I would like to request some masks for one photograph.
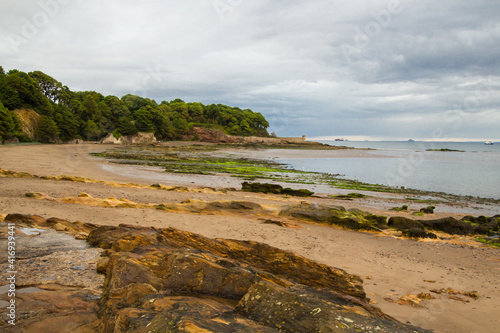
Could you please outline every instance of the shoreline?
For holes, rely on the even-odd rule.
[[[498,326],[495,311],[500,305],[497,295],[500,282],[498,275],[499,262],[494,259],[500,257],[499,250],[469,243],[466,238],[458,237],[446,242],[430,240],[411,240],[365,232],[357,232],[313,223],[297,222],[301,228],[285,228],[263,223],[259,219],[267,216],[255,216],[243,213],[225,215],[170,212],[140,208],[110,208],[29,198],[24,195],[29,192],[44,192],[54,198],[76,197],[84,191],[96,198],[117,197],[140,203],[168,203],[179,204],[188,200],[215,200],[255,202],[263,205],[284,206],[305,201],[346,206],[346,209],[359,207],[374,213],[388,213],[394,216],[407,216],[407,213],[388,211],[389,206],[400,206],[398,194],[382,193],[381,198],[374,197],[347,201],[330,198],[298,198],[238,191],[216,192],[212,191],[192,192],[181,190],[161,191],[151,188],[116,187],[101,183],[91,183],[35,178],[8,178],[1,178],[0,200],[1,214],[16,213],[31,214],[106,225],[125,223],[142,226],[173,227],[202,234],[208,237],[259,241],[300,254],[328,265],[344,269],[363,278],[366,291],[372,301],[386,313],[403,322],[409,321],[415,325],[441,332],[470,331],[484,331]],[[144,172],[153,178],[133,179],[131,174],[137,166],[113,164],[87,154],[93,151],[102,151],[112,146],[90,145],[39,145],[35,146],[0,147],[0,168],[42,176],[70,175],[123,184],[132,183],[148,186],[154,183],[188,186],[188,190],[203,186],[199,179],[214,176],[178,175],[163,182],[153,177],[167,173],[144,168]],[[399,297],[446,287],[464,291],[477,290],[480,298],[469,303],[443,298],[422,301],[423,309],[397,303]],[[230,177],[216,176],[225,188],[229,187],[227,181],[242,182]],[[465,215],[438,210],[432,217]],[[181,185],[177,180],[181,178],[185,180]],[[350,191],[339,189],[339,194]],[[480,211],[473,209],[476,217]],[[397,302],[392,304],[387,297]],[[296,184],[302,188],[306,185]]]

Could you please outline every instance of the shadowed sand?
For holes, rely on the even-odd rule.
[[[19,213],[61,218],[106,225],[129,224],[162,227],[172,227],[198,233],[205,236],[260,241],[304,256],[366,278],[364,284],[368,297],[385,312],[404,322],[441,332],[486,332],[498,329],[497,310],[500,306],[499,285],[500,250],[472,246],[459,237],[450,242],[404,240],[371,233],[354,232],[310,223],[299,223],[303,228],[282,228],[276,225],[262,223],[261,216],[237,212],[233,214],[203,214],[175,212],[144,208],[109,208],[47,200],[40,200],[24,197],[27,192],[41,192],[53,198],[76,197],[84,191],[95,198],[109,198],[126,199],[136,203],[149,204],[171,203],[179,204],[188,199],[208,201],[225,200],[246,201],[278,207],[306,200],[328,204],[354,207],[380,214],[397,215],[401,213],[387,211],[388,207],[397,206],[386,197],[357,202],[341,202],[337,200],[313,198],[307,199],[231,191],[225,193],[214,191],[162,191],[152,188],[117,187],[102,183],[87,183],[47,179],[0,177],[0,214]],[[193,186],[238,187],[238,180],[221,177],[212,178],[213,184],[201,184],[197,176],[185,175],[174,177],[153,169],[143,168],[138,172],[135,166],[113,165],[87,154],[110,148],[102,145],[43,145],[39,146],[0,146],[0,168],[42,176],[47,175],[83,176],[102,181],[148,185],[160,183],[166,186]],[[436,299],[420,301],[423,308],[389,302],[386,298],[396,302],[403,296],[449,287],[462,291],[478,291],[479,300],[469,299],[468,303],[435,294]]]

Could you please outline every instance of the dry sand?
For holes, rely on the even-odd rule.
[[[257,217],[241,214],[229,215],[185,214],[165,212],[151,209],[105,208],[26,198],[24,194],[28,192],[42,192],[54,197],[76,196],[83,191],[99,198],[113,197],[123,198],[142,203],[179,203],[186,199],[213,200],[244,200],[273,205],[285,205],[300,199],[288,199],[278,196],[230,191],[226,194],[220,193],[194,193],[108,186],[101,184],[92,184],[25,178],[0,178],[0,214],[18,213],[39,215],[109,225],[124,223],[139,225],[163,227],[173,227],[198,233],[206,236],[261,241],[280,248],[289,250],[326,264],[344,269],[365,278],[365,290],[373,302],[385,312],[401,321],[442,332],[489,332],[500,331],[498,312],[500,305],[499,283],[500,279],[500,250],[473,246],[458,238],[454,243],[405,240],[369,233],[354,232],[310,223],[301,223],[302,228],[291,229],[263,223]],[[57,175],[64,174],[124,183],[176,185],[183,184],[199,185],[196,177],[162,178],[166,173],[145,169],[140,171],[146,174],[135,177],[134,167],[114,165],[88,155],[89,152],[104,150],[108,146],[96,145],[43,145],[39,146],[0,146],[0,168],[40,175]],[[449,287],[462,291],[478,291],[480,298],[476,300],[460,295],[468,303],[451,299],[444,295],[435,295],[437,299],[421,301],[423,308],[388,302],[385,297],[397,301],[399,297]],[[343,205],[388,214],[384,209],[393,203],[385,204],[379,201],[343,202],[326,199],[307,199],[327,204]],[[220,179],[214,182],[224,188],[230,180]]]

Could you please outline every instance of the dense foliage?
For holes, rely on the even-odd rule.
[[[21,132],[20,123],[13,111],[17,109],[32,109],[42,116],[39,124],[38,137],[42,142],[67,141],[72,139],[99,140],[111,132],[116,136],[134,134],[138,132],[153,132],[159,140],[179,140],[191,131],[193,125],[219,129],[228,134],[248,136],[268,136],[267,128],[269,124],[262,114],[245,109],[218,104],[205,105],[195,102],[187,103],[180,99],[158,103],[154,100],[129,94],[119,98],[115,96],[105,96],[94,91],[74,92],[50,76],[39,71],[26,73],[13,69],[6,73],[0,66],[0,141],[16,136],[24,137]]]

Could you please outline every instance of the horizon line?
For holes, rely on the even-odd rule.
[[[315,140],[334,141],[340,139],[347,141],[392,141],[407,142],[411,141],[420,142],[475,142],[482,143],[490,141],[495,143],[500,141],[500,139],[488,139],[466,138],[446,138],[442,139],[424,138],[393,138],[387,137],[365,136],[315,136],[313,137],[307,137],[307,140]]]

